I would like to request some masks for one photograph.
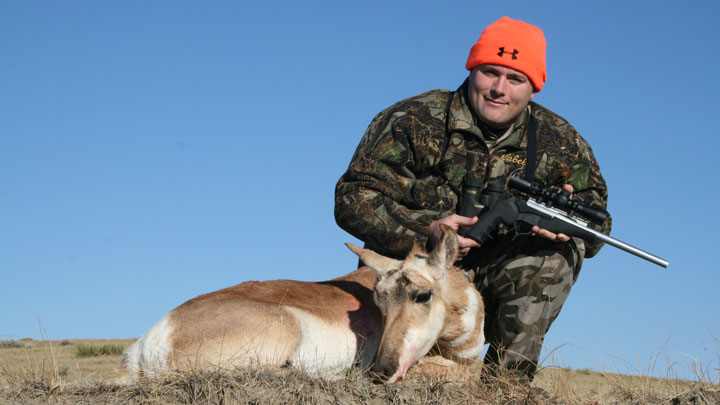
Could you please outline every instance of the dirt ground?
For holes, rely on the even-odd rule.
[[[78,344],[97,346],[110,345],[121,345],[127,348],[135,339],[90,340],[36,341],[27,339],[18,341],[5,347],[0,346],[0,388],[7,388],[8,381],[17,378],[37,377],[43,379],[50,379],[56,373],[63,383],[70,384],[93,381],[101,381],[114,378],[120,363],[121,355],[114,355],[79,357],[76,354],[76,348]]]
[[[507,401],[521,403],[675,403],[720,403],[720,385],[678,380],[548,368],[541,370],[532,386],[541,389],[523,388],[502,382],[492,388],[473,382],[458,383],[449,380],[428,382],[405,382],[389,388],[379,387],[357,372],[341,382],[314,381],[305,376],[260,372],[223,376],[193,373],[175,376],[149,386],[117,388],[113,386],[121,360],[121,354],[80,357],[77,352],[78,345],[102,347],[106,345],[128,347],[133,339],[40,341],[26,340],[0,341],[0,403],[46,402],[50,399],[59,403],[74,403],[81,393],[84,402],[160,402],[252,403],[256,401],[271,403],[281,403],[288,398],[296,398],[302,402],[317,403],[343,402],[348,403],[401,403],[407,400],[415,403]],[[261,387],[268,390],[268,397],[252,400],[248,398],[261,392]],[[108,392],[115,392],[117,396],[108,397]],[[437,387],[443,387],[443,392],[437,391]]]

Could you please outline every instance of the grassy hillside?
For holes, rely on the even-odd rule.
[[[348,371],[346,375],[335,379],[315,378],[293,370],[264,369],[238,370],[232,373],[195,371],[169,374],[154,380],[146,380],[130,385],[118,385],[114,381],[123,349],[131,344],[133,340],[88,340],[36,341],[26,340],[0,341],[0,403],[168,403],[251,404],[321,403],[366,404],[404,403],[420,404],[431,403],[486,403],[551,404],[555,403],[602,404],[621,403],[720,404],[720,385],[707,383],[592,372],[588,370],[542,369],[530,388],[505,379],[473,379],[462,381],[449,378],[427,379],[412,376],[405,382],[392,385],[375,384],[358,370]]]

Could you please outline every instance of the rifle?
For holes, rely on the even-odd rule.
[[[472,238],[481,244],[493,238],[492,233],[500,223],[511,226],[521,223],[538,226],[549,231],[583,239],[589,243],[593,243],[599,240],[665,268],[669,265],[668,261],[590,228],[587,221],[601,225],[610,214],[602,208],[594,205],[589,206],[570,198],[570,193],[564,190],[556,191],[537,182],[531,181],[516,175],[512,175],[507,185],[530,196],[527,200],[516,198],[514,202],[505,199],[505,185],[503,180],[489,183],[486,188],[482,190],[482,183],[469,179],[464,186],[458,214],[468,217],[478,216],[478,222],[471,227],[461,228],[458,233],[462,236]]]

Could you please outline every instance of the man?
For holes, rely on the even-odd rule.
[[[607,189],[590,147],[567,121],[531,100],[546,82],[544,36],[540,28],[504,16],[488,27],[471,49],[466,64],[469,76],[455,92],[436,90],[403,100],[378,114],[371,123],[361,141],[346,172],[337,183],[335,198],[335,215],[338,225],[384,255],[402,258],[415,243],[432,244],[439,236],[439,223],[445,223],[457,230],[478,220],[456,214],[463,187],[472,184],[486,185],[499,179],[506,182],[511,174],[524,174],[551,186],[563,187],[584,203],[606,207]],[[486,302],[485,338],[490,345],[484,362],[492,372],[501,366],[531,380],[535,373],[544,337],[559,312],[577,277],[584,258],[594,256],[602,246],[534,227],[530,229],[502,227],[494,239],[482,245],[469,238],[458,237],[462,259],[458,264],[477,286]],[[599,229],[609,234],[610,218]]]

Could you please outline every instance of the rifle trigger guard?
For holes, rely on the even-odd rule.
[[[518,237],[522,236],[531,235],[533,231],[523,232],[520,231],[521,227],[521,223],[516,221],[510,229],[512,233],[512,241],[515,241]]]

